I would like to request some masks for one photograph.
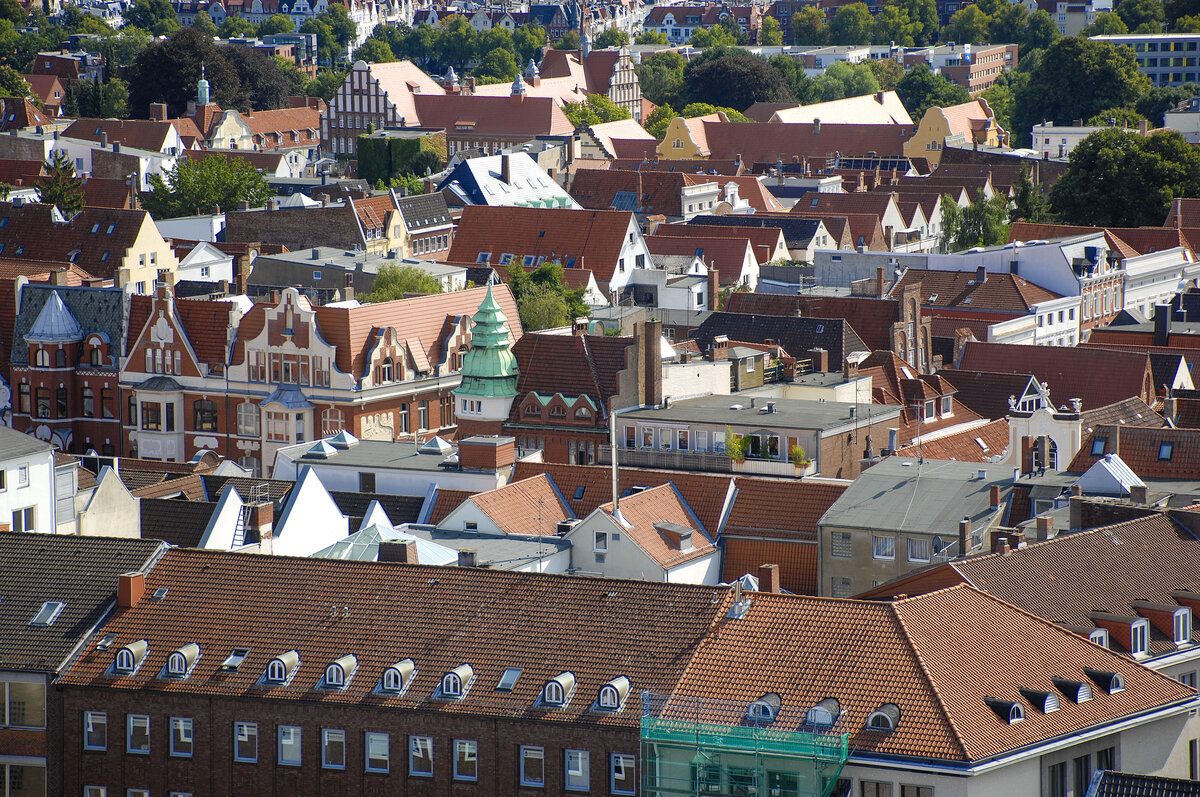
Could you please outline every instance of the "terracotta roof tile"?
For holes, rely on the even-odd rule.
[[[187,502],[208,500],[202,477],[194,473],[186,475],[177,475],[173,478],[165,478],[136,489],[130,488],[131,492],[135,497],[149,499],[181,499]]]
[[[739,282],[744,271],[747,259],[757,261],[748,240],[735,238],[715,238],[697,234],[686,238],[669,236],[660,237],[655,235],[646,236],[645,240],[651,255],[682,256],[698,255],[709,268],[716,268],[719,272],[722,282],[726,284]]]
[[[102,140],[152,152],[163,152],[167,144],[172,128],[171,122],[139,119],[115,119],[79,118],[66,128],[62,135],[66,137],[98,142]]]
[[[786,244],[782,231],[776,228],[744,226],[726,226],[695,224],[660,224],[655,231],[655,237],[674,237],[687,238],[695,234],[708,238],[742,238],[750,242],[756,259],[760,264],[773,260],[780,249],[786,251]]]
[[[556,536],[558,522],[576,517],[549,476],[542,474],[505,485],[492,490],[475,494],[466,499],[492,520],[501,531],[507,534],[534,536]]]
[[[1095,425],[1090,435],[1067,467],[1070,472],[1083,473],[1107,454],[1117,454],[1133,472],[1143,479],[1192,480],[1200,473],[1200,429],[1174,429],[1157,426],[1112,425]],[[1106,440],[1102,451],[1093,455],[1094,446],[1100,438]]]
[[[851,482],[843,480],[808,478],[802,480],[757,478],[739,476],[736,481],[737,493],[724,531],[726,535],[761,538],[784,538],[815,542],[817,538],[817,523],[826,510],[841,496]]]
[[[532,333],[522,337],[513,347],[519,370],[517,389],[519,397],[533,392],[550,397],[560,392],[564,397],[588,396],[597,407],[607,407],[609,401],[619,391],[618,374],[626,368],[626,350],[635,344],[635,338],[588,335],[560,335],[541,333]],[[513,403],[511,419],[519,421],[520,401]]]
[[[168,588],[165,598],[118,611],[104,630],[116,635],[115,646],[146,638],[149,656],[136,675],[115,679],[107,674],[114,654],[89,644],[69,674],[70,684],[149,692],[227,695],[332,704],[354,704],[456,715],[513,716],[515,712],[549,722],[579,722],[636,729],[641,713],[632,697],[644,690],[663,692],[671,690],[690,653],[728,606],[729,590],[671,584],[461,568],[234,554],[172,549],[146,577],[146,593]],[[601,715],[589,710],[601,686],[621,674],[632,681],[631,702],[623,711]],[[561,711],[534,707],[544,683],[565,670],[577,677],[575,697]],[[382,670],[407,656],[416,661],[415,679],[402,696],[377,693]],[[204,652],[188,679],[157,678],[170,652],[194,641]],[[433,699],[442,675],[465,662],[473,666],[474,680],[461,700]],[[285,687],[259,684],[271,658],[293,649],[299,651],[300,667]],[[357,656],[357,674],[343,690],[319,690],[327,664],[349,652]],[[218,675],[220,666],[234,645],[252,649],[236,672]],[[498,692],[493,687],[508,666],[524,669],[512,692]],[[232,598],[248,584],[255,584],[255,611],[247,614],[244,600]],[[330,621],[330,605],[348,606],[349,614]],[[396,613],[395,606],[420,604],[421,613]]]
[[[669,569],[693,560],[716,553],[718,548],[673,484],[669,482],[625,497],[620,500],[620,515],[626,522],[615,521],[625,530],[625,537],[633,541],[648,555],[663,568]],[[681,541],[677,542],[660,528],[664,522],[693,530],[689,543]],[[598,508],[610,517],[613,517],[613,504],[609,502]]]
[[[28,98],[0,97],[0,132],[8,132],[38,126],[49,125],[52,121],[34,105]]]
[[[780,585],[784,590],[801,595],[814,595],[819,591],[818,580],[819,550],[815,542],[788,541],[788,542],[726,537],[723,541],[724,553],[721,578],[723,582],[729,583],[746,574],[757,576],[759,567],[764,564],[775,564],[779,565]]]
[[[520,103],[513,102],[508,96],[499,97],[456,95],[438,95],[421,93],[414,96],[413,101],[422,126],[440,128],[451,132],[460,131],[468,124],[471,134],[487,138],[497,136],[522,136],[531,138],[541,135],[571,135],[575,129],[553,97],[527,97]]]
[[[969,308],[975,311],[992,311],[1022,315],[1031,313],[1035,304],[1061,298],[1060,295],[1040,287],[1019,276],[1005,273],[989,274],[984,282],[978,284],[975,272],[939,271],[909,268],[893,290],[900,291],[911,285],[920,284],[921,305],[951,308]]]
[[[466,490],[456,490],[438,487],[436,492],[435,501],[428,522],[433,525],[439,524],[448,514],[476,493]]]
[[[897,450],[896,455],[903,457],[914,457],[921,456],[931,459],[986,463],[997,461],[996,457],[1006,456],[1009,445],[1009,425],[1006,419],[998,419],[962,431],[922,442],[919,446],[913,445]]]
[[[147,211],[88,207],[66,223],[54,222],[52,206],[39,203],[26,203],[18,208],[9,202],[0,202],[0,216],[8,219],[0,229],[0,239],[5,257],[13,258],[68,261],[72,252],[78,252],[73,262],[86,271],[98,277],[113,278],[127,252],[146,229],[157,234]],[[22,246],[36,240],[37,246]]]
[[[864,156],[873,151],[882,156],[903,156],[903,145],[912,127],[899,125],[859,124],[821,124],[818,133],[810,123],[740,123],[709,121],[702,123],[710,158],[735,160],[739,155],[744,163],[774,163],[781,159],[787,164],[795,157],[822,160],[837,153],[846,156]]]
[[[847,321],[865,344],[873,351],[891,350],[891,326],[899,321],[901,308],[899,300],[846,296],[820,296],[744,293],[732,293],[726,308],[728,312],[794,317],[798,314],[805,317],[824,318],[841,318]]]

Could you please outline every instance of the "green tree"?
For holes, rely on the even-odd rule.
[[[236,15],[231,15],[226,18],[218,28],[218,35],[223,39],[255,36],[257,32],[257,27],[251,22],[243,17]]]
[[[511,82],[519,75],[519,66],[516,61],[513,52],[503,49],[494,49],[483,58],[473,72],[477,79],[486,80],[490,82]]]
[[[1115,11],[1130,31],[1149,33],[1161,32],[1165,18],[1165,10],[1162,0],[1121,0],[1117,5]]]
[[[643,122],[644,129],[657,139],[663,139],[671,121],[679,115],[670,105],[665,103],[657,106]]]
[[[543,286],[531,286],[517,302],[519,315],[523,328],[527,331],[533,331],[561,327],[565,326],[573,321],[565,298],[559,293]]]
[[[1019,4],[1012,4],[999,9],[991,19],[988,34],[990,41],[1007,43],[1020,41],[1023,37],[1028,21],[1029,14],[1025,7]],[[1020,49],[1021,54],[1024,55],[1024,50]]]
[[[934,74],[927,64],[922,63],[909,69],[896,85],[896,92],[913,120],[919,122],[929,107],[947,107],[967,102],[970,98],[965,88],[951,82],[940,74]]]
[[[303,95],[305,88],[310,81],[307,73],[301,72],[294,60],[280,56],[270,56],[271,60],[286,77],[288,87],[287,96]]]
[[[0,96],[11,97],[27,97],[32,96],[32,88],[23,76],[10,66],[0,66]]]
[[[824,12],[815,6],[803,6],[801,10],[793,14],[790,21],[794,43],[800,45],[824,46],[829,40],[829,29]]]
[[[103,57],[107,68],[111,70],[131,65],[142,51],[151,41],[149,34],[131,26],[125,26],[118,34],[106,36],[95,43],[95,51]]]
[[[285,14],[279,14],[277,13],[262,22],[258,27],[258,34],[260,37],[268,35],[274,35],[292,33],[295,29],[294,23],[291,17]]]
[[[1052,44],[1029,72],[1028,81],[1016,90],[1012,132],[1017,145],[1028,145],[1030,128],[1044,119],[1059,125],[1069,124],[1076,119],[1087,119],[1106,108],[1132,106],[1149,87],[1148,79],[1139,72],[1132,49],[1075,37],[1064,37]]]
[[[867,61],[867,66],[874,76],[881,90],[888,91],[894,90],[906,71],[903,65],[890,58],[880,58]]]
[[[721,19],[718,24],[722,28],[734,39],[737,46],[743,46],[749,44],[749,34],[741,26],[731,14]]]
[[[909,47],[915,45],[914,32],[914,26],[910,20],[906,9],[894,4],[887,4],[874,17],[872,25],[871,40],[873,44],[885,44],[892,43],[902,47]]]
[[[114,77],[102,82],[96,79],[76,81],[67,85],[63,101],[63,111],[66,115],[100,118],[123,118],[128,116],[129,89],[124,80]]]
[[[802,63],[797,59],[783,53],[772,56],[769,60],[770,65],[780,72],[785,82],[798,102],[806,103],[810,92],[810,79],[805,75]]]
[[[1014,104],[1014,92],[1010,78],[1011,73],[1005,73],[997,77],[997,81],[990,87],[981,93],[980,98],[986,101],[993,111],[995,121],[1001,128],[1012,133],[1012,115]]]
[[[593,43],[596,48],[603,49],[613,47],[620,47],[629,43],[629,37],[627,33],[615,28],[607,28],[596,36]]]
[[[1106,108],[1085,121],[1085,125],[1098,127],[1102,126],[1125,127],[1137,128],[1140,122],[1145,121],[1145,117],[1132,108]]]
[[[1178,18],[1172,27],[1172,32],[1183,33],[1200,33],[1200,15],[1191,15]]]
[[[443,167],[442,161],[438,154],[429,149],[422,149],[413,156],[408,165],[408,168],[411,173],[420,177],[439,172]]]
[[[1180,86],[1152,86],[1140,95],[1134,105],[1134,109],[1149,120],[1152,127],[1162,127],[1164,122],[1164,114],[1184,101],[1200,94],[1200,87],[1193,83],[1186,83]]]
[[[1165,18],[1172,30],[1175,30],[1179,19],[1189,16],[1200,14],[1200,0],[1165,0],[1164,5]]]
[[[329,103],[345,80],[346,72],[323,68],[305,85],[304,91],[305,95],[320,97]]]
[[[868,6],[862,2],[855,2],[839,8],[829,26],[830,42],[835,45],[854,45],[870,43],[873,22]]]
[[[943,227],[942,246],[944,251],[959,251],[978,246],[992,246],[1005,243],[1008,233],[1008,210],[1006,198],[1000,193],[987,200],[979,196],[965,208],[961,208],[948,197],[942,198]]]
[[[683,118],[693,118],[710,115],[716,113],[724,113],[730,121],[743,123],[751,121],[744,114],[731,107],[724,107],[706,103],[690,103],[681,110],[677,115]]]
[[[443,70],[452,65],[461,71],[474,57],[478,50],[476,43],[477,33],[465,18],[458,16],[452,16],[443,23],[443,28],[435,40],[437,59]]]
[[[385,63],[397,60],[390,46],[381,40],[369,37],[353,54],[353,60],[362,60],[368,63]]]
[[[1040,185],[1034,183],[1030,177],[1030,169],[1021,169],[1017,182],[1014,188],[1014,206],[1011,212],[1011,219],[1016,220],[1021,220],[1034,223],[1041,223],[1049,220],[1049,210],[1045,195]]]
[[[76,175],[73,160],[60,150],[55,150],[45,166],[45,174],[38,178],[36,186],[40,202],[56,206],[65,218],[70,219],[82,211],[85,205],[85,197],[84,180]]]
[[[875,93],[881,89],[868,63],[852,64],[843,61],[839,61],[832,64],[821,74],[809,81],[809,92],[805,100],[810,103],[823,102]]]
[[[658,31],[650,30],[645,30],[636,37],[634,43],[640,45],[670,45],[669,39],[665,34]]]
[[[955,12],[942,34],[943,40],[958,43],[984,43],[988,38],[992,19],[980,9],[978,5],[973,4],[964,7]]]
[[[149,32],[157,36],[167,35],[179,29],[180,25],[175,9],[168,0],[134,0],[131,8],[123,13],[123,17],[126,25],[130,25]]]
[[[569,30],[557,41],[553,43],[553,48],[559,50],[578,50],[580,45],[580,39],[578,30]]]
[[[725,27],[718,25],[710,28],[697,30],[688,41],[691,46],[702,49],[734,47],[739,44],[737,37],[729,32]]]
[[[571,291],[565,286],[563,266],[557,262],[548,261],[528,272],[519,264],[509,264],[506,281],[516,300],[522,325],[527,330],[537,330],[563,326],[572,322],[574,318],[589,315],[589,309],[583,299],[583,289]]]
[[[937,38],[939,31],[939,19],[935,0],[889,0],[889,4],[893,4],[905,10],[913,27],[913,36],[916,44],[922,46],[933,43]]]
[[[516,28],[512,34],[512,40],[519,62],[526,63],[531,59],[536,62],[540,61],[547,43],[546,30],[539,25],[523,25]]]
[[[399,266],[393,263],[387,263],[380,267],[372,286],[372,292],[362,295],[361,300],[372,303],[379,303],[403,298],[408,295],[440,294],[444,292],[441,283],[430,273],[414,266]]]
[[[1200,154],[1176,131],[1164,131],[1145,137],[1120,129],[1106,129],[1087,136],[1071,153],[1067,171],[1050,191],[1050,206],[1063,222],[1073,224],[1130,227],[1160,225],[1174,197],[1200,197]]]
[[[743,110],[756,102],[793,102],[794,98],[781,73],[766,60],[743,51],[726,51],[715,58],[694,60],[684,68],[684,84],[689,101],[732,107]]]
[[[514,54],[514,60],[516,52],[512,36],[507,30],[501,27],[494,27],[477,35],[474,45],[476,58],[482,59],[495,50],[500,49],[506,50]]]
[[[775,17],[767,15],[762,18],[759,34],[759,44],[766,46],[781,46],[783,40],[781,27],[779,22]]]
[[[678,104],[683,100],[685,59],[677,51],[669,50],[644,56],[642,62],[636,69],[641,89],[644,97],[657,105],[670,104]]]
[[[191,27],[210,37],[214,37],[219,34],[218,29],[208,13],[206,9],[201,9],[195,16]]]
[[[16,0],[0,0],[0,19],[5,19],[18,26],[24,25],[29,15],[26,12]]]
[[[236,107],[242,110],[265,110],[286,107],[288,97],[293,90],[293,82],[289,75],[280,68],[277,61],[262,50],[248,47],[222,47],[223,54],[238,76],[239,93],[230,107]]]
[[[1114,12],[1098,12],[1092,24],[1084,28],[1080,35],[1086,38],[1099,35],[1123,35],[1129,32],[1128,27],[1120,16]]]
[[[244,159],[235,156],[212,153],[198,161],[187,158],[179,158],[174,169],[165,175],[152,175],[149,179],[151,190],[143,199],[143,205],[155,219],[171,218],[205,212],[215,206],[225,209],[237,208],[239,202],[246,201],[252,208],[264,205],[273,194],[264,177]]]
[[[1030,54],[1047,48],[1061,37],[1060,31],[1048,12],[1039,9],[1028,17],[1023,35],[1017,40],[1022,53]]]
[[[565,114],[577,129],[586,126],[630,118],[629,111],[617,105],[605,95],[599,94],[589,94],[585,102],[581,103],[567,103],[563,109]]]

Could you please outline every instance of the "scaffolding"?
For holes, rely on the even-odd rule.
[[[641,735],[643,762],[643,794],[647,797],[717,797],[830,797],[848,757],[848,734],[842,731],[835,717],[830,724],[812,724],[813,715],[807,711],[786,710],[776,706],[769,719],[755,718],[749,704],[690,697],[671,697],[644,693]]]

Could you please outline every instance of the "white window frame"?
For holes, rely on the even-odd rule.
[[[234,722],[233,761],[241,763],[257,763],[258,759],[259,738],[257,722]],[[242,756],[239,744],[246,744],[253,743],[253,754],[249,756]]]
[[[636,756],[629,754],[612,753],[610,757],[610,792],[615,795],[636,795]],[[622,780],[628,780],[631,785],[627,788],[618,788],[617,781],[619,770]],[[627,770],[633,771],[627,774]]]
[[[1149,624],[1148,620],[1142,619],[1131,624],[1131,654],[1135,656],[1143,655],[1147,654],[1149,631]]]
[[[432,777],[434,773],[433,744],[433,737],[412,735],[409,738],[408,772],[409,776]],[[416,769],[416,762],[422,758],[418,753],[425,753],[428,761],[428,771]]]
[[[620,694],[614,686],[607,684],[601,687],[598,697],[598,705],[601,709],[608,710],[617,710],[620,706],[621,699]]]
[[[590,751],[580,749],[566,749],[564,753],[564,787],[567,791],[586,792],[590,790]],[[576,761],[573,768],[573,757]],[[574,784],[571,778],[575,779]]]
[[[105,786],[85,785],[83,793],[85,797],[107,797],[107,789]]]
[[[150,751],[150,715],[130,714],[127,717],[126,740],[126,754],[149,755]],[[145,749],[134,749],[132,744],[135,725],[144,725],[147,740]]]
[[[169,756],[191,758],[194,751],[194,724],[192,718],[184,717],[170,717],[170,739]]]
[[[478,780],[478,744],[476,740],[454,739],[453,780],[462,781],[474,782]],[[473,772],[466,772],[464,768],[460,768],[460,762],[470,762],[473,766]]]
[[[608,553],[610,542],[610,536],[608,532],[598,531],[594,533],[593,548],[593,553]]]
[[[367,773],[388,773],[390,769],[390,737],[388,733],[382,732],[364,732],[364,767]],[[382,765],[372,764],[372,746],[382,741],[382,756],[376,756],[374,760],[382,760]]]
[[[237,406],[237,432],[239,436],[258,437],[260,433],[260,414],[258,406],[251,402],[243,402]]]
[[[302,727],[293,725],[279,725],[277,733],[277,764],[281,766],[302,766],[303,761],[302,744]],[[285,749],[292,750],[296,753],[294,758],[285,758],[284,753]]]
[[[345,731],[341,729],[322,728],[322,769],[344,770],[346,766],[346,738]],[[340,744],[340,761],[331,759],[331,745]]]
[[[1192,631],[1192,620],[1191,609],[1184,607],[1179,609],[1174,613],[1173,618],[1174,642],[1178,645],[1186,644],[1191,641]]]
[[[873,558],[880,560],[895,560],[895,537],[888,535],[873,535]]]
[[[545,788],[545,747],[532,745],[520,745],[520,786]],[[541,770],[538,778],[534,779],[527,770],[526,764],[535,760],[540,761]]]
[[[912,562],[928,563],[931,558],[931,543],[929,539],[917,537],[909,537],[907,540],[907,561]],[[920,549],[922,545],[924,548],[923,557]],[[914,544],[918,548],[914,552]]]
[[[85,711],[83,715],[83,749],[89,751],[107,751],[107,712]],[[99,733],[103,739],[100,744],[89,744],[89,734]]]

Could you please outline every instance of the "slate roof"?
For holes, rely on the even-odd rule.
[[[786,246],[790,249],[806,248],[816,233],[819,225],[817,219],[796,218],[789,215],[772,216],[748,215],[739,214],[730,216],[699,215],[687,222],[688,226],[722,226],[745,227],[749,226],[778,228],[783,232]]]
[[[11,364],[16,365],[28,365],[28,349],[24,340],[45,304],[56,292],[86,334],[99,333],[106,337],[113,347],[112,355],[123,354],[122,343],[124,339],[125,313],[124,292],[118,288],[107,288],[103,289],[47,285],[30,283],[21,292],[21,308],[14,323],[11,353]]]
[[[343,515],[352,518],[364,518],[371,502],[377,501],[392,524],[396,526],[406,523],[417,523],[425,499],[420,496],[410,496],[330,491],[330,495]]]
[[[997,419],[1006,417],[1009,411],[1008,396],[1015,396],[1018,402],[1034,378],[1032,374],[987,372],[968,370],[944,369],[937,372],[938,376],[947,381],[957,390],[956,400],[965,405],[984,418]]]
[[[901,305],[897,299],[882,299],[860,296],[824,296],[750,293],[731,293],[726,308],[728,312],[794,317],[798,314],[805,317],[846,319],[870,351],[891,350],[891,326],[900,321]]]
[[[216,502],[223,492],[226,486],[233,486],[243,501],[247,501],[251,499],[253,489],[265,485],[266,497],[277,504],[281,504],[290,494],[296,483],[291,481],[260,478],[217,476],[212,474],[203,474],[201,478],[207,500]]]
[[[771,338],[793,357],[803,357],[805,352],[817,348],[825,349],[829,354],[830,368],[839,367],[847,355],[856,351],[869,351],[870,347],[864,343],[844,319],[796,318],[723,312],[713,312],[693,331],[691,337],[704,349],[710,348],[715,335],[726,335],[730,340],[759,343]]]
[[[173,498],[154,498],[140,497],[139,505],[142,539],[161,540],[178,547],[197,547],[212,518],[217,506],[215,502],[185,500]]]
[[[420,233],[425,230],[453,223],[450,212],[446,204],[445,197],[437,192],[427,194],[397,197],[397,203],[406,227],[410,234]]]
[[[330,704],[352,704],[460,715],[535,718],[549,722],[585,722],[605,726],[636,728],[641,714],[634,696],[645,689],[664,693],[672,688],[691,651],[728,607],[729,589],[462,568],[170,550],[147,578],[146,591],[169,588],[165,598],[118,611],[105,630],[117,636],[107,652],[88,646],[64,683],[157,693],[225,695]],[[116,678],[107,675],[115,648],[143,638],[148,641],[148,657],[135,676]],[[534,706],[545,682],[567,670],[578,678],[574,696],[565,709],[544,709]],[[632,681],[630,701],[620,712],[600,714],[589,711],[601,686],[621,674]],[[374,690],[384,669],[407,656],[416,660],[416,675],[403,696],[382,695]],[[189,678],[178,681],[156,678],[170,652],[194,641],[203,652]],[[300,665],[288,685],[269,687],[259,683],[271,658],[293,649],[299,652]],[[462,700],[433,699],[443,675],[464,662],[473,666],[474,678]],[[348,653],[357,655],[357,674],[343,690],[318,690],[327,664]],[[217,674],[233,646],[248,646],[252,651],[235,673]],[[507,667],[524,669],[511,694],[493,688]],[[247,612],[244,599],[231,600],[248,584],[255,584],[254,612]],[[330,605],[347,606],[349,614],[330,619]],[[396,612],[396,606],[421,605],[422,612]]]
[[[1162,512],[1086,531],[1064,534],[1001,554],[972,557],[929,568],[873,589],[860,597],[879,598],[903,593],[914,595],[942,588],[948,583],[966,583],[1056,625],[1087,633],[1099,627],[1092,616],[1096,611],[1126,617],[1139,616],[1132,604],[1137,601],[1179,608],[1175,593],[1200,592],[1200,540]],[[1152,620],[1147,650],[1153,656],[1174,651],[1173,631],[1165,633]],[[1109,645],[1120,654],[1128,653],[1114,638]],[[1193,645],[1200,639],[1200,634],[1193,630]]]
[[[0,650],[0,668],[54,672],[82,639],[103,617],[116,596],[118,575],[143,569],[150,564],[162,545],[154,540],[0,532]],[[30,622],[46,601],[59,601],[67,604],[52,625],[44,627],[32,626]]]
[[[916,758],[926,767],[930,761],[974,762],[1075,733],[1159,706],[1182,705],[1194,700],[1194,690],[966,585],[892,603],[753,594],[747,615],[716,627],[691,659],[672,697],[683,703],[688,698],[711,699],[714,693],[743,707],[767,693],[778,694],[782,705],[773,728],[798,728],[813,705],[833,695],[841,702],[838,730],[848,732],[852,765],[855,756]],[[1018,689],[1024,687],[1055,693],[1053,675],[1089,683],[1084,667],[1122,674],[1127,688],[1112,695],[1097,687],[1093,700],[1077,704],[1064,697],[1060,710],[1045,715],[1027,704]],[[899,706],[900,720],[891,733],[866,730],[868,716],[886,702]],[[1026,721],[1011,724],[1000,719],[984,700],[986,695],[1022,703],[1026,708]]]
[[[1148,355],[1085,347],[1060,347],[969,342],[964,347],[958,367],[964,370],[1022,373],[1032,372],[1039,381],[1047,383],[1055,406],[1068,405],[1070,398],[1081,398],[1084,409],[1093,409],[1133,397],[1154,400]]]
[[[1192,480],[1200,473],[1200,429],[1175,429],[1152,426],[1130,426],[1116,424],[1095,426],[1086,445],[1082,445],[1066,469],[1073,473],[1083,473],[1106,453],[1116,453],[1141,479],[1169,479]],[[1106,441],[1103,451],[1093,456],[1093,444],[1100,437]],[[1169,452],[1165,452],[1163,444],[1171,446]]]
[[[1200,793],[1200,783],[1195,781],[1107,770],[1096,772],[1093,776],[1086,797],[1197,797]]]

